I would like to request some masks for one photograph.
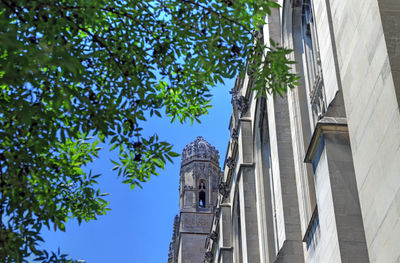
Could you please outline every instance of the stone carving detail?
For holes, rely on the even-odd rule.
[[[183,219],[183,226],[186,228],[191,228],[195,227],[195,219],[193,215],[185,215],[185,217]]]
[[[204,173],[205,167],[206,166],[202,163],[201,163],[197,166],[199,167],[199,171],[202,173]]]
[[[219,193],[225,198],[227,198],[229,194],[228,188],[226,183],[224,182],[220,182],[218,186],[219,189]]]
[[[208,251],[207,253],[206,251],[205,258],[209,263],[213,258],[213,253],[211,251]]]
[[[197,218],[197,225],[201,227],[206,227],[210,225],[209,221],[209,217],[200,215]]]
[[[234,106],[237,105],[238,101],[238,93],[233,87],[229,93],[233,96],[232,97],[231,102]]]
[[[237,141],[238,139],[238,132],[236,128],[232,128],[231,133],[231,137],[233,141]]]
[[[243,96],[240,96],[238,100],[238,110],[240,114],[240,117],[243,117],[246,113],[248,109],[248,99]]]
[[[221,210],[218,206],[218,209],[217,207],[215,213],[216,217],[219,217],[220,216],[220,212]]]
[[[226,161],[226,164],[229,169],[233,169],[235,166],[235,161],[232,157],[228,157]]]
[[[190,229],[193,231],[201,229],[207,229],[208,232],[211,222],[211,217],[207,214],[196,214],[192,213],[190,214],[185,214],[182,217],[183,222],[182,227],[185,229]]]
[[[214,241],[216,241],[218,237],[218,233],[215,231],[213,231],[210,235],[209,233],[209,238]]]
[[[218,164],[219,157],[219,153],[214,146],[213,146],[206,141],[203,137],[199,136],[195,139],[195,141],[187,145],[184,149],[182,153],[182,166],[189,161],[194,160],[210,160]],[[200,168],[204,169],[204,166]]]
[[[239,95],[237,91],[233,89],[230,92],[231,95],[232,93],[232,98],[231,102],[235,108],[236,107],[237,107],[240,117],[244,117],[242,116],[245,115],[248,109],[248,99],[241,95]]]

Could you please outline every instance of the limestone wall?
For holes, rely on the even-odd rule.
[[[310,248],[310,262],[314,263],[325,262],[329,262],[333,263],[341,261],[336,224],[331,187],[326,151],[325,148],[321,154],[315,174],[315,185],[318,193],[316,193],[319,211],[319,227],[320,235],[316,237],[317,239],[315,243]]]
[[[400,258],[400,220],[400,212],[398,208],[400,203],[400,116],[394,81],[382,24],[382,20],[387,21],[386,17],[382,18],[377,0],[351,0],[347,1],[335,0],[326,1],[330,12],[336,49],[340,80],[344,96],[354,163],[367,243],[371,262],[398,262]],[[398,6],[399,1],[379,1],[387,3],[391,2]],[[394,23],[392,29],[400,30]],[[389,46],[392,51],[394,41]],[[399,35],[397,31],[391,34]],[[321,0],[316,2],[326,2]]]

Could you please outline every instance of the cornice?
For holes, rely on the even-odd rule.
[[[322,119],[318,121],[313,133],[312,137],[307,150],[305,157],[304,162],[309,163],[311,163],[316,152],[318,144],[320,140],[322,134],[327,133],[335,132],[338,133],[347,133],[348,131],[347,120],[346,118],[324,117]]]

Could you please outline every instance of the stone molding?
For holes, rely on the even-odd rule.
[[[317,147],[320,140],[321,136],[323,133],[334,132],[342,132],[348,133],[347,119],[346,118],[324,117],[322,119],[318,121],[313,133],[312,137],[307,150],[305,157],[304,162],[309,163],[311,163],[317,150]]]

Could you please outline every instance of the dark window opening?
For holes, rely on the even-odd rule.
[[[203,208],[205,207],[206,199],[205,193],[204,191],[200,191],[199,194],[199,207]]]

